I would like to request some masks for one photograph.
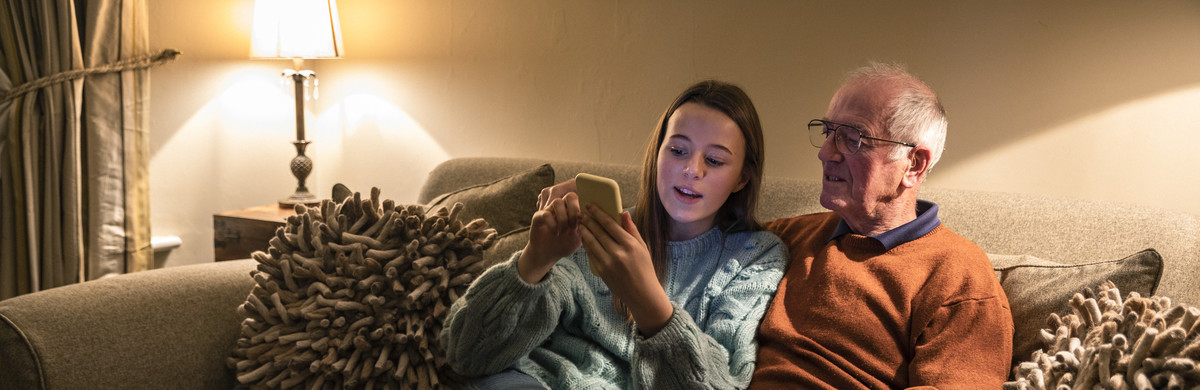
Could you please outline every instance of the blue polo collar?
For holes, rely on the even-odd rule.
[[[924,200],[918,200],[916,208],[917,217],[912,221],[883,233],[869,237],[877,240],[886,250],[890,250],[900,245],[914,240],[927,234],[941,224],[941,220],[937,217],[938,207],[935,203]],[[847,234],[856,234],[844,220],[840,220],[828,242]]]

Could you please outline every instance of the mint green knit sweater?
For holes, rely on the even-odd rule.
[[[691,240],[670,243],[670,261],[665,290],[676,310],[662,331],[649,338],[642,337],[633,325],[614,312],[608,287],[588,270],[586,253],[581,249],[556,264],[543,280],[536,284],[525,283],[516,272],[516,261],[520,253],[484,272],[450,309],[440,339],[451,367],[460,374],[477,378],[513,367],[535,377],[550,389],[659,389],[746,388],[756,363],[756,331],[786,266],[787,253],[777,236],[765,231],[725,234],[715,228]]]

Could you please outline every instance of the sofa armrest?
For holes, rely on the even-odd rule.
[[[226,358],[230,355],[240,334],[240,319],[235,308],[245,300],[254,283],[248,273],[257,265],[252,259],[168,268],[124,275],[61,287],[0,301],[0,379],[0,389],[132,388],[227,389],[235,386],[233,372],[225,367]]]

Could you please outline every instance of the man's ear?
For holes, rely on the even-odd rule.
[[[910,164],[903,176],[902,185],[908,188],[913,188],[923,182],[931,166],[932,151],[928,148],[923,146],[916,146],[910,153],[908,159]]]

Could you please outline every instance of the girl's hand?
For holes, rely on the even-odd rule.
[[[543,188],[539,193],[537,207],[539,209],[545,208],[553,199],[560,199],[571,193],[578,193],[574,177],[569,179],[550,187]]]
[[[642,239],[628,212],[622,212],[620,224],[594,205],[588,205],[582,216],[583,227],[580,232],[584,248],[588,252],[589,260],[599,276],[630,310],[636,324],[643,335],[648,337],[658,332],[667,322],[673,314],[674,309],[657,278],[648,248]]]
[[[533,284],[541,281],[557,261],[571,254],[581,246],[579,223],[581,214],[577,196],[573,191],[559,198],[539,200],[540,209],[533,215],[529,231],[530,235],[529,240],[518,260],[518,272],[525,282]]]

